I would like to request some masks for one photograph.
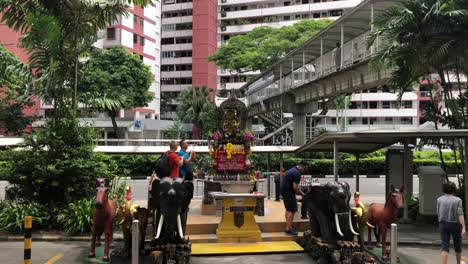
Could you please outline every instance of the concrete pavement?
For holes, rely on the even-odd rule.
[[[32,263],[65,264],[70,264],[87,263],[87,255],[89,242],[41,242],[33,241],[32,248]],[[248,264],[271,264],[281,263],[296,264],[311,264],[315,263],[309,255],[304,253],[296,254],[245,255],[235,256],[196,257],[192,257],[190,262],[194,264],[218,264],[216,263],[235,264],[239,263]],[[432,264],[441,263],[440,258],[440,252],[438,247],[411,247],[403,246],[399,248],[400,263],[405,264]],[[23,242],[0,242],[0,263],[5,264],[13,264],[22,263],[23,259]],[[124,260],[113,258],[111,263],[130,263],[130,260]],[[468,247],[464,247],[463,259],[468,262]],[[455,263],[455,257],[452,251],[449,255],[449,263]],[[141,258],[140,263],[149,263],[147,259]],[[56,261],[50,262],[52,260]]]

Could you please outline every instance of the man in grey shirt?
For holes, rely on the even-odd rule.
[[[442,263],[447,264],[450,242],[450,235],[453,239],[455,252],[456,254],[457,264],[461,264],[461,240],[465,233],[465,222],[464,220],[462,200],[454,195],[456,191],[456,185],[452,182],[447,182],[443,184],[443,191],[445,194],[437,199],[437,210],[441,239]]]

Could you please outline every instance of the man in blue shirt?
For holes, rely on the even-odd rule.
[[[296,230],[292,228],[292,224],[294,216],[297,211],[297,203],[296,194],[304,195],[299,186],[301,176],[305,171],[308,165],[307,161],[301,161],[298,165],[288,170],[283,177],[280,190],[283,200],[286,211],[285,213],[286,225],[285,233],[291,235],[296,235],[298,234]]]
[[[181,148],[178,152],[178,156],[183,158],[183,164],[180,168],[179,174],[182,179],[192,181],[193,179],[193,173],[190,164],[195,155],[194,151],[191,151],[189,155],[187,152],[188,147],[188,143],[185,140],[181,140],[180,143],[180,148]]]

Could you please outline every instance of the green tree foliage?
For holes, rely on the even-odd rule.
[[[437,82],[442,88],[442,95],[450,108],[451,100],[455,99],[452,93],[455,88],[461,95],[466,87],[456,80],[460,78],[460,74],[468,72],[468,23],[468,2],[461,0],[407,0],[387,10],[375,20],[375,29],[369,40],[369,45],[376,43],[378,38],[379,47],[370,64],[375,68],[383,68],[392,69],[393,73],[390,83],[390,88],[401,93],[407,90],[411,90],[413,86],[423,80],[434,80],[430,74],[437,74]],[[455,74],[451,81],[447,77],[449,72]],[[465,121],[460,126],[468,126]],[[456,107],[453,107],[452,111],[457,111]],[[429,82],[430,86],[435,82]]]
[[[95,179],[101,177],[110,177],[112,173],[112,164],[106,163],[101,155],[93,152],[97,135],[95,129],[89,126],[82,126],[74,117],[48,120],[43,129],[25,138],[26,150],[10,152],[7,162],[13,162],[15,166],[9,166],[9,171],[3,172],[7,181],[14,186],[9,190],[14,197],[50,205],[51,207],[64,204],[93,196],[95,192]]]
[[[78,59],[80,55],[89,50],[98,37],[98,32],[122,16],[127,16],[129,4],[137,4],[145,6],[152,2],[148,0],[117,0],[111,1],[75,0],[0,0],[0,10],[2,14],[0,21],[6,23],[10,28],[23,34],[21,44],[29,53],[29,63],[31,68],[36,70],[35,89],[45,101],[54,105],[56,115],[60,116],[59,110],[71,103],[76,107],[76,91],[78,80]],[[6,63],[0,60],[0,64]]]
[[[214,53],[209,58],[210,61],[214,61],[218,66],[234,73],[240,73],[250,71],[261,71],[267,68],[276,62],[282,57],[292,50],[296,48],[308,39],[330,24],[332,20],[302,20],[291,26],[285,26],[277,29],[266,26],[258,27],[254,29],[245,35],[240,35],[230,38],[228,43],[223,45]]]
[[[106,112],[112,120],[114,128],[114,132],[117,133],[117,125],[115,120],[120,109],[126,109],[146,106],[154,97],[148,91],[152,81],[152,75],[149,67],[142,62],[138,56],[121,47],[116,47],[109,50],[97,50],[92,53],[89,59],[82,68],[80,83],[79,87],[80,95],[80,101],[98,111]]]
[[[29,92],[32,75],[29,67],[21,62],[15,55],[6,49],[0,43],[0,61],[4,61],[0,65],[0,127],[4,127],[7,133],[20,134],[35,118],[31,116],[25,116],[22,109],[32,106],[34,103],[31,96],[32,94]]]
[[[182,91],[177,99],[178,106],[177,107],[177,119],[184,123],[192,123],[194,127],[193,130],[193,138],[198,139],[201,137],[205,137],[209,132],[214,130],[216,126],[216,110],[211,98],[213,91],[212,89],[205,86],[200,87],[195,85],[194,87],[190,87]]]
[[[375,31],[371,33],[368,45],[379,44],[376,54],[371,61],[371,66],[375,68],[387,68],[393,71],[389,86],[393,90],[398,92],[400,96],[406,91],[410,90],[422,81],[427,81],[431,94],[432,102],[426,110],[425,118],[435,123],[437,129],[439,123],[446,124],[452,128],[468,128],[468,111],[466,84],[460,81],[462,75],[468,73],[468,16],[468,2],[461,0],[406,0],[387,10],[375,20]],[[427,141],[438,146],[443,170],[446,170],[441,149],[442,147],[440,139]],[[441,96],[448,110],[443,113],[438,104]],[[458,92],[458,97],[454,95],[454,91]],[[462,145],[458,144],[460,150]],[[455,143],[452,147],[456,148]]]

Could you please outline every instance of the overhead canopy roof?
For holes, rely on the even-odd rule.
[[[334,142],[337,142],[337,147],[339,152],[356,153],[364,154],[369,153],[384,147],[392,145],[399,142],[403,142],[406,140],[412,140],[426,138],[443,138],[448,139],[468,137],[468,129],[453,129],[451,130],[372,130],[357,132],[349,132],[327,133],[322,135],[300,147],[296,151],[296,153],[307,151],[324,152],[333,151],[333,146]]]
[[[371,1],[373,5],[374,14],[377,15],[398,3],[402,0],[366,0],[344,14],[338,19],[300,46],[286,55],[281,59],[252,80],[245,84],[242,88],[246,88],[249,95],[258,88],[248,89],[250,85],[260,79],[265,79],[273,73],[273,80],[279,79],[280,71],[281,66],[283,76],[290,74],[292,70],[302,67],[303,61],[303,56],[305,56],[305,64],[309,63],[319,57],[321,53],[321,39],[323,43],[323,54],[327,53],[335,48],[337,43],[341,42],[341,25],[343,25],[344,39],[344,43],[371,29],[370,25],[371,15]]]

